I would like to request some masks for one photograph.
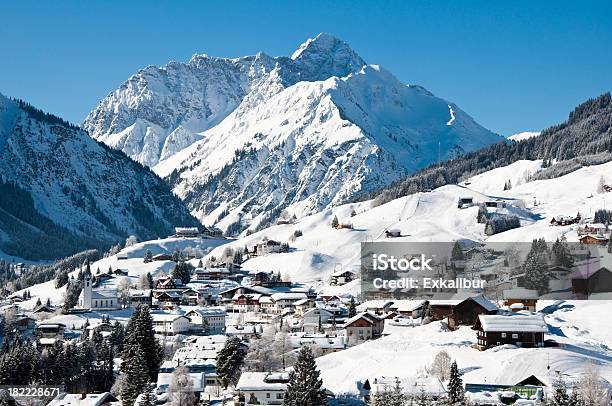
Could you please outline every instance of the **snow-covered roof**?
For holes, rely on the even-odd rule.
[[[197,372],[195,373],[188,373],[188,375],[191,380],[193,384],[193,390],[197,392],[202,392],[205,387],[205,372]],[[173,377],[173,373],[159,373],[157,381],[157,387],[163,389],[167,389],[172,381]]]
[[[382,309],[391,305],[395,302],[394,301],[388,300],[369,300],[365,302],[364,302],[357,306],[358,311],[359,310],[376,309]]]
[[[97,394],[88,394],[84,395],[80,394],[75,394],[63,393],[59,395],[48,403],[48,405],[53,406],[98,406],[105,403],[116,401],[116,398],[108,392]]]
[[[288,374],[286,373],[251,372],[243,372],[237,384],[236,389],[240,391],[285,391],[287,384],[283,382],[288,382]]]
[[[487,299],[483,296],[475,296],[470,298],[468,298],[474,301],[484,308],[485,310],[490,311],[496,311],[499,307]]]
[[[306,299],[307,297],[305,293],[295,292],[278,292],[280,293],[275,293],[271,295],[272,300],[276,301],[283,300],[299,300]]]
[[[151,316],[154,322],[173,322],[178,319],[181,318],[187,318],[184,316],[179,314],[161,313],[152,313]]]
[[[503,291],[503,295],[504,299],[538,299],[539,295],[537,291],[523,288],[514,288],[512,289],[507,289]]]
[[[543,315],[537,314],[532,314],[528,315],[519,313],[515,313],[510,315],[479,315],[479,320],[483,331],[488,332],[521,332],[544,333],[548,332],[548,327],[544,319]]]

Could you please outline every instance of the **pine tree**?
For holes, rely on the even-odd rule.
[[[547,255],[545,241],[541,240],[533,240],[532,247],[528,254],[523,267],[525,274],[525,288],[535,290],[542,294],[548,292],[549,280]]]
[[[172,272],[172,279],[180,279],[183,284],[188,284],[191,278],[191,272],[194,266],[184,261],[179,261],[176,265]]]
[[[336,228],[337,227],[339,223],[336,215],[335,214],[332,220],[331,225],[332,228]]]
[[[241,373],[241,369],[244,363],[246,355],[246,351],[243,347],[239,338],[235,337],[229,337],[223,347],[219,352],[217,356],[217,373],[223,387],[226,388],[229,386],[235,386],[237,383]]]
[[[143,260],[145,263],[149,263],[153,261],[153,256],[152,252],[148,249],[147,250],[145,253]]]
[[[327,399],[324,391],[322,388],[322,381],[320,378],[320,373],[316,366],[314,355],[309,347],[305,346],[300,349],[297,361],[293,369],[289,375],[289,380],[284,398],[284,404],[288,406],[320,406],[327,405]]]
[[[570,397],[567,390],[567,386],[564,380],[559,376],[553,383],[553,388],[554,390],[552,399],[550,403],[551,406],[575,406],[569,403],[570,401]]]
[[[465,397],[462,378],[461,378],[459,373],[458,368],[456,361],[453,361],[450,368],[448,387],[448,394],[450,403],[453,404],[461,403],[465,401]]]
[[[130,360],[142,353],[145,360],[147,372],[151,381],[156,381],[160,363],[163,357],[163,350],[156,338],[155,338],[152,319],[149,310],[147,306],[138,306],[135,310],[128,324],[123,345],[122,359],[124,360],[121,367],[123,372],[128,367]]]
[[[157,402],[157,400],[155,396],[152,392],[149,387],[150,385],[151,384],[147,383],[147,388],[139,397],[137,402],[136,403],[137,406],[155,406]]]
[[[149,374],[144,352],[137,349],[129,358],[123,360],[121,367],[124,372],[125,376],[123,387],[121,389],[121,398],[124,406],[132,406],[139,395],[148,390]]]
[[[348,314],[349,318],[356,316],[357,312],[356,305],[354,297],[351,297],[351,299],[349,305]]]

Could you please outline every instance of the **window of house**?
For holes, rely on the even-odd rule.
[[[501,338],[507,338],[507,333],[501,333]]]
[[[514,339],[518,339],[518,334],[512,334],[512,338]]]
[[[267,392],[266,394],[266,398],[270,398],[270,393]]]

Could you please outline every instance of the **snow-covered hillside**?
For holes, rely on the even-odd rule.
[[[169,235],[175,225],[197,224],[181,201],[174,195],[163,181],[146,168],[134,162],[124,155],[88,137],[86,132],[55,117],[35,109],[25,103],[13,101],[0,95],[0,250],[12,256],[34,259],[50,259],[62,257],[87,248],[108,246],[132,233],[143,239]]]
[[[345,350],[318,358],[317,363],[322,372],[322,377],[326,387],[336,393],[358,394],[356,382],[368,379],[372,382],[382,376],[408,378],[418,382],[424,379],[426,368],[430,367],[436,354],[444,350],[456,361],[463,374],[462,378],[465,383],[480,383],[513,385],[533,374],[543,381],[547,386],[551,386],[558,373],[570,382],[575,381],[590,368],[595,368],[609,388],[612,381],[612,353],[606,344],[612,336],[612,331],[602,323],[591,323],[610,311],[611,303],[599,301],[595,303],[583,302],[565,302],[545,318],[551,332],[544,337],[560,343],[559,347],[530,349],[506,345],[482,351],[472,347],[477,342],[476,331],[465,325],[454,331],[448,331],[443,322],[435,322],[425,326],[414,327],[386,326],[385,332],[389,335]],[[553,304],[541,302],[541,307]],[[416,395],[418,388],[412,390]]]
[[[339,267],[355,271],[359,265],[359,243],[366,241],[385,240],[384,231],[394,229],[400,230],[402,236],[393,241],[450,241],[465,239],[477,241],[526,242],[542,237],[551,242],[563,234],[570,241],[578,241],[578,235],[569,227],[551,227],[549,223],[552,217],[560,215],[574,215],[579,211],[586,217],[592,216],[597,209],[612,206],[612,193],[597,194],[596,190],[601,177],[612,180],[612,163],[587,167],[555,179],[528,181],[541,167],[542,161],[519,161],[513,164],[478,175],[459,185],[448,185],[429,192],[406,196],[377,207],[372,207],[372,201],[341,205],[300,219],[293,224],[275,225],[231,242],[228,246],[239,248],[250,247],[266,238],[283,242],[287,240],[293,249],[290,253],[272,254],[248,260],[244,265],[249,269],[280,272],[294,281],[315,283],[321,286],[327,285],[332,272]],[[472,197],[476,203],[498,199],[508,202],[507,213],[519,216],[522,227],[491,236],[484,235],[484,225],[476,222],[478,207],[457,209],[458,197]],[[341,293],[346,290],[358,294],[359,284],[354,282],[341,287],[324,286],[325,291]],[[354,229],[332,229],[330,225],[335,215],[341,223],[351,223]],[[217,257],[221,257],[223,248],[217,248],[210,254]],[[303,235],[292,241],[295,230],[301,231]],[[513,187],[509,190],[503,190],[508,179]]]
[[[301,217],[343,203],[361,193],[373,191],[439,159],[447,159],[498,141],[500,137],[483,128],[457,106],[434,96],[421,87],[402,84],[390,73],[375,65],[368,65],[344,42],[325,33],[303,44],[291,57],[272,58],[260,53],[252,57],[229,59],[194,56],[187,64],[171,63],[161,69],[150,67],[135,75],[119,89],[107,96],[85,121],[84,125],[94,137],[148,165],[168,181],[197,217],[207,223],[215,223],[232,233],[269,225],[284,209]]]
[[[516,142],[539,136],[542,132],[522,132],[520,133],[514,134],[507,137],[509,139]]]

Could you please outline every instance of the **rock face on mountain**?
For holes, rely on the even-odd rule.
[[[165,182],[148,169],[130,159],[122,153],[90,138],[86,132],[56,117],[38,110],[24,102],[11,100],[0,94],[0,250],[7,254],[29,259],[50,259],[62,257],[87,248],[104,248],[132,234],[144,239],[169,235],[175,225],[194,225],[198,224],[181,201],[174,195]]]
[[[197,217],[207,223],[216,223],[232,233],[268,224],[284,211],[300,216],[345,202],[357,194],[382,187],[437,160],[456,156],[497,141],[500,137],[483,128],[455,105],[434,96],[422,87],[403,84],[390,73],[375,65],[369,65],[344,42],[330,35],[322,34],[301,45],[291,57],[270,57],[264,54],[234,59],[216,58],[196,54],[188,63],[173,62],[161,68],[149,67],[139,72],[104,99],[85,121],[84,126],[93,137],[151,167],[168,181]]]

